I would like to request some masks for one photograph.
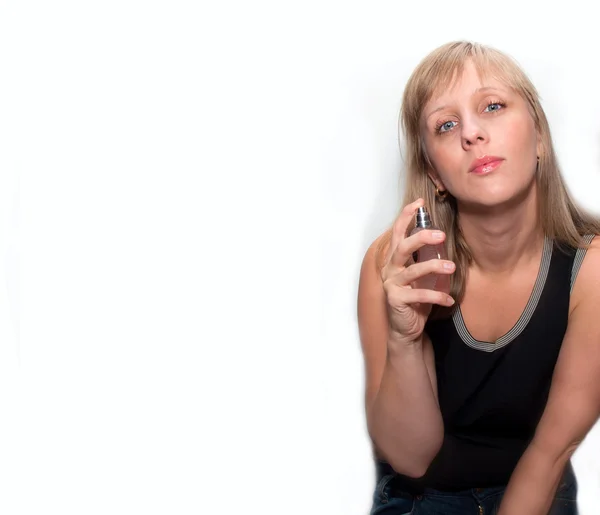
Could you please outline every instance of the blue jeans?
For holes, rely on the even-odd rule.
[[[387,470],[383,474],[381,468],[377,466],[378,472],[376,486],[373,498],[373,503],[370,515],[496,515],[506,486],[501,486],[485,488],[476,488],[455,492],[448,492],[427,488],[423,490],[422,494],[413,494],[398,489],[393,482],[395,475]],[[552,507],[548,515],[578,515],[576,498],[577,494],[577,482],[570,466],[559,484]]]

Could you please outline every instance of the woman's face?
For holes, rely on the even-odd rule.
[[[431,99],[424,108],[421,120],[421,133],[430,162],[433,166],[430,175],[440,190],[447,189],[461,204],[475,204],[488,207],[500,205],[520,197],[533,188],[540,146],[538,136],[532,117],[524,100],[519,94],[491,76],[481,83],[474,65],[469,61],[465,65],[463,74],[450,89]]]

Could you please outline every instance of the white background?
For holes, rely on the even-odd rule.
[[[567,8],[540,2],[505,2],[487,5],[449,2],[288,2],[76,1],[36,2],[23,0],[0,2],[0,241],[2,253],[0,288],[0,512],[4,514],[321,514],[366,515],[375,481],[362,408],[363,372],[355,315],[358,272],[365,249],[387,226],[399,207],[400,157],[397,142],[397,118],[403,86],[420,59],[440,44],[462,38],[494,45],[516,57],[539,87],[568,185],[581,204],[599,213],[600,119],[596,57],[598,27],[583,2],[570,1]],[[594,515],[600,490],[600,434],[594,430],[575,455],[582,515]]]

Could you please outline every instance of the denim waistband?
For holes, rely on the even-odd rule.
[[[386,476],[393,476],[389,483],[390,489],[397,492],[404,492],[415,495],[466,497],[474,497],[482,500],[489,496],[498,494],[506,488],[506,484],[494,485],[473,485],[469,488],[443,489],[434,488],[431,486],[425,486],[422,481],[414,481],[404,477],[396,473],[388,462],[376,459],[376,469],[377,481]],[[576,479],[573,467],[570,460],[567,464],[558,488],[564,488],[576,484]]]

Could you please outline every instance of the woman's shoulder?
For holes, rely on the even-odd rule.
[[[573,310],[582,303],[597,302],[600,298],[600,235],[590,234],[584,237],[586,245],[579,248],[578,250],[581,260],[575,281],[572,287],[571,303]],[[599,304],[596,309],[600,308]]]
[[[585,245],[578,249],[583,256],[580,274],[584,274],[584,278],[591,279],[596,277],[600,277],[600,236],[595,234],[589,234],[583,237]]]

